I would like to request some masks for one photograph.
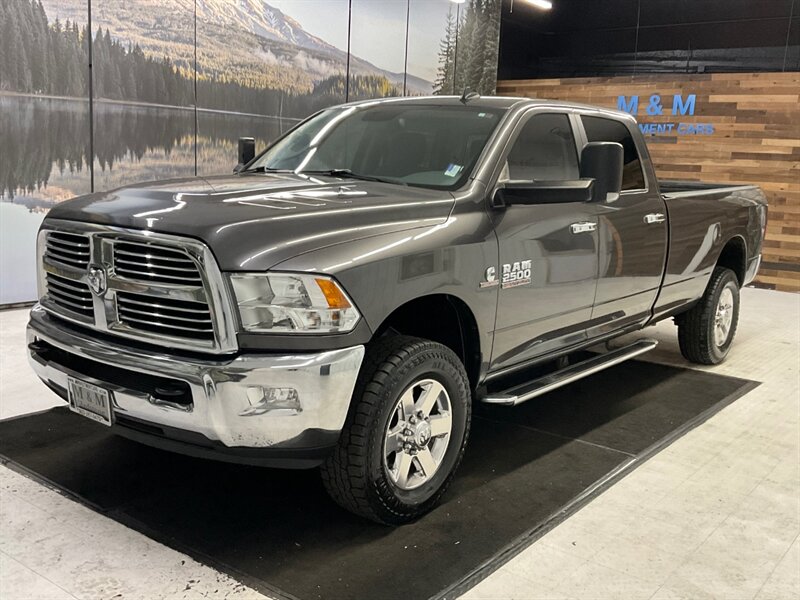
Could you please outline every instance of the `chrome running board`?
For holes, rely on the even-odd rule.
[[[482,402],[495,405],[514,406],[620,363],[654,349],[658,342],[652,339],[642,339],[631,344],[588,359],[533,380],[510,388],[500,392],[490,394],[483,398]]]

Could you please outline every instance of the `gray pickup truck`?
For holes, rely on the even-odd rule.
[[[714,364],[726,358],[736,331],[740,288],[755,278],[768,214],[763,193],[755,186],[657,182],[644,140],[632,116],[589,106],[530,99],[466,96],[365,101],[326,109],[303,121],[256,157],[251,144],[240,142],[240,161],[235,174],[142,184],[65,201],[49,212],[38,235],[40,302],[32,309],[28,333],[29,360],[39,377],[75,411],[145,444],[200,457],[287,468],[319,467],[329,494],[345,508],[376,521],[398,525],[431,510],[451,481],[467,445],[473,402],[512,406],[651,349],[656,343],[645,338],[628,346],[593,353],[577,352],[668,318],[674,318],[683,355],[695,363]]]

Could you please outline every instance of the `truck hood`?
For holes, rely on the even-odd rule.
[[[409,229],[436,225],[446,221],[454,202],[453,196],[447,192],[376,182],[290,174],[244,174],[205,178],[200,177],[141,184],[81,197],[59,204],[50,211],[48,217],[194,237],[209,245],[224,271],[263,271],[299,254],[344,242]]]

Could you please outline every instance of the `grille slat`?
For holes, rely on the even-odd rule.
[[[157,321],[136,318],[129,316],[125,316],[125,322],[129,324],[132,322],[153,327],[173,329],[197,333],[213,333],[213,329],[204,329],[181,326],[156,320]]]
[[[89,318],[93,317],[94,312],[93,305],[93,300],[91,292],[85,284],[58,276],[47,272],[46,281],[49,300],[60,309]]]
[[[82,259],[84,258],[88,259],[90,252],[87,250],[76,250],[71,248],[63,247],[59,244],[52,241],[48,241],[47,245],[49,249],[54,250],[59,253],[65,253],[76,256]]]
[[[157,302],[147,302],[129,297],[128,295],[124,295],[126,305],[127,304],[147,307],[156,309],[178,311],[182,313],[188,313],[207,314],[208,310],[203,303],[190,303],[193,304],[197,304],[204,308],[188,308],[164,305]],[[145,296],[139,296],[143,298],[148,298]]]
[[[124,276],[128,278],[162,282],[167,283],[182,283],[194,285],[198,285],[202,283],[202,279],[198,276],[194,277],[187,277],[162,273],[152,270],[142,271],[138,269],[134,269],[129,267],[117,267],[116,272],[120,275]]]
[[[53,282],[50,282],[49,292],[55,293],[78,302],[86,304],[91,307],[91,298],[87,301],[86,297],[79,294],[73,292],[67,291],[59,286],[54,284]]]
[[[50,274],[49,277],[49,282],[58,286],[65,288],[74,293],[76,292],[83,295],[87,290],[87,286],[77,281],[73,281]]]
[[[196,270],[193,264],[188,264],[190,265],[181,267],[161,265],[148,262],[140,262],[117,258],[116,260],[116,264],[122,264],[140,267],[144,267],[162,270],[177,271],[179,272],[196,271]]]
[[[117,292],[118,321],[131,328],[176,337],[181,337],[202,340],[214,340],[213,322],[209,308],[205,303],[158,297],[157,302],[151,302],[152,297],[128,292]]]
[[[48,243],[56,244],[61,246],[70,247],[80,250],[82,252],[89,253],[85,248],[88,248],[88,242],[84,241],[79,242],[67,240],[62,237],[56,237],[59,235],[63,236],[68,235],[76,237],[83,237],[76,234],[65,234],[58,232],[53,232],[48,235]]]
[[[90,259],[90,247],[88,237],[78,234],[74,234],[57,231],[52,231],[47,233],[45,249],[45,257],[51,261],[67,265],[67,266],[84,268],[88,267]]]
[[[186,254],[182,250],[174,248],[167,247],[161,244],[145,242],[137,242],[125,240],[120,240],[114,244],[118,249],[132,253],[137,256],[143,255],[142,249],[157,256],[164,256],[184,260],[190,260]]]
[[[87,317],[91,316],[90,313],[90,309],[85,306],[81,304],[74,303],[68,300],[54,296],[50,297],[58,304],[60,308],[68,310],[83,315]]]
[[[186,257],[179,258],[148,255],[144,255],[140,252],[133,252],[122,249],[117,246],[115,253],[120,256],[126,256],[140,259],[144,256],[152,260],[152,259],[171,262],[177,262],[184,263],[188,266],[193,264],[192,260]]]
[[[184,317],[175,316],[165,313],[142,311],[144,310],[135,309],[125,306],[120,305],[120,310],[127,314],[140,315],[146,316],[186,322],[193,323],[208,324],[209,326],[213,323],[210,318],[206,319],[191,318],[183,316]]]
[[[117,241],[114,246],[114,261],[116,274],[125,278],[156,283],[177,284],[196,286],[201,286],[203,281],[197,266],[189,256],[176,249],[166,247],[162,245],[121,241]],[[162,261],[169,264],[160,264]]]
[[[61,257],[55,258],[52,254],[48,253],[47,256],[51,261],[55,261],[59,263],[63,264],[67,266],[74,267],[85,268],[87,265],[87,261],[65,257]]]

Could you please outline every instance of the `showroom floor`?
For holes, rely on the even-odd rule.
[[[764,383],[644,464],[467,593],[463,598],[599,598],[796,598],[800,593],[800,378],[800,296],[746,288],[737,340],[726,363],[711,370],[717,373],[756,380]],[[38,598],[257,598],[262,596],[233,579],[117,523],[6,467],[0,467],[0,599]],[[41,410],[63,403],[34,379],[24,357],[25,310],[0,311],[0,419]],[[664,323],[646,333],[662,343],[645,359],[684,367],[671,323]]]

